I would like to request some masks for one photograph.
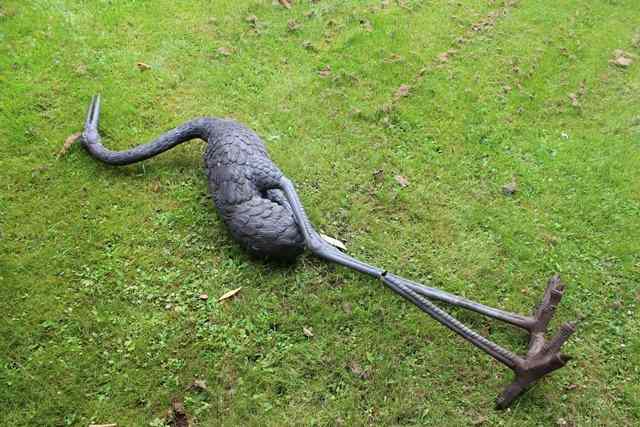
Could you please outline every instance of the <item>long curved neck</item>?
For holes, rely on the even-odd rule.
[[[95,158],[105,163],[113,165],[126,165],[138,162],[150,158],[170,149],[181,143],[198,138],[207,140],[213,131],[219,124],[222,120],[211,118],[201,118],[190,121],[167,132],[151,142],[137,146],[131,149],[123,151],[113,151],[106,148],[101,144],[100,138],[83,138],[83,144],[87,151]]]

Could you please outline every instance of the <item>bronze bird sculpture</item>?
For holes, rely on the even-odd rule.
[[[165,133],[155,140],[125,151],[110,151],[102,145],[98,129],[100,110],[100,96],[94,96],[90,105],[81,139],[82,145],[95,158],[110,165],[127,165],[150,158],[187,141],[198,138],[207,141],[207,146],[203,156],[209,189],[216,208],[234,239],[252,254],[265,258],[293,260],[307,248],[316,256],[371,276],[378,280],[436,320],[514,371],[515,379],[498,397],[496,405],[500,410],[506,408],[531,385],[544,376],[564,366],[571,357],[559,353],[563,344],[575,330],[575,322],[565,322],[550,341],[545,338],[547,327],[564,292],[564,286],[557,275],[549,280],[541,302],[532,315],[525,316],[490,307],[398,276],[345,254],[323,240],[309,221],[293,184],[271,160],[260,137],[243,125],[232,120],[213,118],[201,118],[190,121]],[[445,302],[510,324],[523,329],[530,335],[527,356],[519,356],[475,332],[434,304],[431,300]]]

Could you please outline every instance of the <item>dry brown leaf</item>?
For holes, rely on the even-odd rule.
[[[384,181],[385,174],[383,169],[376,170],[378,171],[373,172],[373,176],[374,180],[376,183],[380,183]]]
[[[245,21],[251,25],[252,27],[256,27],[258,20],[258,19],[256,15],[250,15],[245,18]]]
[[[226,47],[221,47],[217,49],[217,52],[221,55],[225,56],[229,56],[232,54],[232,50]]]
[[[73,144],[81,138],[82,134],[82,132],[77,132],[72,134],[66,138],[64,143],[57,156],[58,159],[65,155]]]
[[[291,2],[288,0],[279,0],[279,3],[284,7],[288,9],[291,9]]]
[[[361,25],[366,32],[371,32],[374,30],[370,21],[365,19],[361,19],[360,22]]]
[[[150,69],[151,69],[151,67],[150,65],[143,62],[137,62],[136,65],[140,71],[146,71]]]
[[[303,48],[307,50],[313,51],[317,51],[317,49],[310,41],[306,40],[302,43]]]
[[[633,59],[631,58],[629,54],[620,49],[618,49],[614,51],[614,59],[610,61],[612,63],[617,66],[624,68],[628,67],[633,63]]]
[[[506,184],[502,187],[502,191],[504,195],[509,196],[511,196],[516,193],[517,189],[517,184],[515,178],[516,177],[512,177],[512,181],[510,183]]]
[[[438,55],[437,58],[440,62],[444,63],[448,62],[452,55],[453,56],[456,52],[456,50],[452,49],[449,50]]]
[[[404,188],[405,186],[406,188],[409,184],[409,180],[404,176],[400,175],[396,175],[394,178],[399,185]]]
[[[412,11],[412,9],[406,5],[404,1],[402,0],[396,0],[396,4],[401,8],[410,11]]]
[[[625,68],[629,66],[633,63],[633,60],[631,58],[622,56],[617,58],[616,58],[614,62],[616,66],[617,65],[622,67],[626,67]]]
[[[393,95],[393,97],[397,99],[402,98],[406,96],[409,96],[409,92],[411,91],[411,86],[403,84],[396,90],[396,91]]]
[[[302,26],[298,21],[294,20],[289,20],[287,26],[288,30],[291,32],[295,32],[299,30]]]
[[[314,335],[311,328],[303,327],[303,331],[304,335],[308,337],[309,338],[314,337]]]
[[[81,63],[75,68],[75,72],[79,75],[85,75],[87,72],[87,67],[85,64]]]
[[[208,300],[208,294],[204,293],[203,293],[199,295],[199,299],[203,300],[204,301]]]
[[[234,297],[242,288],[243,287],[240,287],[233,290],[227,292],[221,296],[218,300],[218,302],[221,302],[230,298]]]
[[[403,61],[404,59],[401,55],[394,53],[384,60],[385,63],[394,63]]]
[[[364,372],[363,371],[359,364],[355,361],[350,361],[348,365],[349,368],[351,372],[359,376],[360,375]]]
[[[354,361],[350,361],[348,365],[349,370],[355,375],[365,380],[369,378],[369,373],[360,366],[358,362]]]
[[[331,67],[328,65],[327,65],[317,73],[322,77],[328,77],[330,74],[331,76]]]
[[[346,251],[347,249],[344,243],[341,241],[332,237],[322,234],[320,234],[321,238],[331,245],[343,251]]]
[[[568,96],[570,98],[572,106],[577,107],[579,106],[578,97],[575,93],[569,93]]]
[[[202,379],[196,379],[187,389],[192,390],[198,392],[204,392],[208,391],[208,389],[206,381]]]

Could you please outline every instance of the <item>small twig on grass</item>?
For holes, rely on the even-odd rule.
[[[62,147],[58,153],[57,155],[57,159],[59,159],[67,153],[70,148],[75,142],[79,140],[82,134],[82,132],[76,132],[67,137]]]

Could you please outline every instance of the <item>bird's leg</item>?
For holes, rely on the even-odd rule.
[[[531,385],[544,376],[564,366],[570,360],[568,356],[560,354],[560,349],[564,343],[575,330],[574,324],[570,323],[563,324],[556,336],[548,342],[543,338],[547,326],[562,295],[563,287],[557,276],[550,280],[542,302],[533,317],[522,316],[496,309],[432,288],[426,287],[399,277],[346,255],[324,241],[311,225],[293,185],[289,179],[282,177],[279,185],[291,207],[292,212],[310,250],[317,256],[372,276],[379,279],[392,290],[414,304],[423,311],[436,320],[514,371],[516,377],[513,383],[507,387],[497,401],[497,407],[503,409],[507,407]],[[424,296],[450,303],[510,323],[528,330],[530,334],[529,351],[526,358],[520,357],[477,333],[425,298]]]
[[[525,316],[488,306],[447,292],[436,288],[429,287],[388,273],[388,277],[402,284],[419,295],[473,311],[478,313],[519,327],[528,331],[531,337],[531,341],[539,339],[540,332],[543,335],[563,292],[563,287],[557,277],[551,280],[544,295],[543,302],[533,316]],[[354,259],[330,246],[319,236],[310,223],[292,184],[288,182],[285,186],[290,186],[289,191],[284,191],[285,195],[290,194],[286,199],[294,199],[289,206],[297,206],[293,210],[297,222],[300,226],[305,237],[307,245],[316,255],[378,278],[383,274],[384,270],[366,264]]]
[[[403,278],[394,276],[394,280],[402,283],[420,295],[479,313],[488,317],[503,321],[526,330],[530,336],[529,347],[534,353],[540,349],[549,323],[564,293],[564,286],[557,274],[549,280],[541,302],[531,316],[526,316],[487,306],[447,292],[439,289],[425,286]]]
[[[544,376],[562,367],[570,360],[569,356],[560,353],[560,349],[566,340],[575,332],[576,327],[574,322],[565,322],[553,338],[547,342],[545,337],[547,327],[564,292],[564,286],[557,275],[553,276],[548,283],[541,303],[534,312],[532,316],[523,316],[507,312],[480,304],[445,292],[438,289],[425,287],[417,283],[387,273],[384,279],[403,284],[419,294],[471,310],[515,325],[527,330],[529,335],[528,355],[524,358],[516,356],[513,366],[506,363],[514,372],[517,377],[504,391],[496,401],[498,409],[505,409],[532,384]]]
[[[310,223],[295,189],[292,182],[285,177],[282,177],[279,184],[291,208],[294,217],[305,239],[306,246],[316,255],[320,257],[377,278],[381,277],[385,270],[366,264],[349,256],[339,251],[322,239]]]
[[[415,292],[425,297],[469,310],[510,324],[526,330],[531,331],[536,323],[536,319],[531,316],[526,316],[506,311],[485,305],[465,298],[436,288],[430,287],[402,278],[397,278],[397,280],[401,280],[404,284]]]

